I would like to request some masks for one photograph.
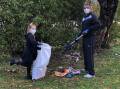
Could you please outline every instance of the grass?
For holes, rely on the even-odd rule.
[[[39,81],[35,82],[37,83],[31,83],[33,82],[24,79],[25,72],[25,68],[24,68],[20,66],[16,67],[16,66],[11,67],[8,65],[8,61],[5,61],[1,62],[0,67],[0,89],[120,89],[120,46],[115,46],[108,50],[105,50],[101,53],[96,56],[95,59],[95,63],[96,77],[92,79],[87,79],[83,78],[83,74],[76,76],[70,79],[64,78],[59,78],[52,75],[47,75],[43,80]],[[15,69],[17,71],[13,72],[10,72],[11,69]],[[80,65],[82,66],[83,61],[81,61]]]

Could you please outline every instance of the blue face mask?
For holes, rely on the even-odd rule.
[[[30,32],[34,35],[36,33],[36,29],[31,29]]]
[[[87,8],[85,8],[84,11],[85,14],[89,14],[91,11],[91,9]]]

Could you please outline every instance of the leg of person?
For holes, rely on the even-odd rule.
[[[25,78],[29,79],[32,79],[31,72],[31,66],[28,66],[27,69],[27,77]]]
[[[94,37],[91,37],[84,40],[84,60],[85,68],[87,72],[87,75],[83,76],[89,78],[90,78],[94,76],[95,75],[94,68],[94,56],[93,58],[94,50],[93,46],[94,44]]]
[[[83,43],[83,50],[84,62],[84,69],[82,69],[86,72],[88,71],[88,67],[87,69],[88,65],[87,67],[87,62],[86,58],[87,60],[86,52],[87,54],[86,50],[87,50],[86,44],[86,40],[84,38]]]
[[[91,39],[89,38],[84,38],[83,41],[83,50],[84,60],[84,64],[85,70],[88,74],[89,70],[89,60],[90,62],[89,58],[91,54],[89,53],[91,52],[90,49],[91,45],[89,40]]]
[[[10,65],[15,65],[13,64],[19,65],[23,65],[21,66],[27,67],[27,77],[26,75],[25,79],[32,79],[31,72],[31,65],[28,66],[26,62],[21,59],[14,59],[16,58],[12,59],[10,62]]]

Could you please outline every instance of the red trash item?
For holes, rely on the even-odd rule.
[[[55,76],[62,77],[63,77],[70,72],[68,69],[64,69],[63,72],[61,72],[55,71]]]

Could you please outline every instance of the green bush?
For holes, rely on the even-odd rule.
[[[82,16],[82,9],[84,0],[62,0],[63,1],[59,0],[1,0],[0,3],[0,20],[3,24],[3,26],[0,25],[1,26],[0,33],[0,41],[1,39],[0,46],[0,53],[16,54],[21,52],[25,42],[24,36],[26,31],[27,25],[32,21],[42,25],[38,30],[38,36],[40,39],[41,37],[43,41],[48,42],[53,46],[57,46],[62,45],[72,38],[74,35],[75,37],[75,33],[77,33],[79,29],[75,30],[72,30],[76,28],[76,26],[71,22],[74,21],[79,22]],[[53,26],[54,25],[56,26]]]

